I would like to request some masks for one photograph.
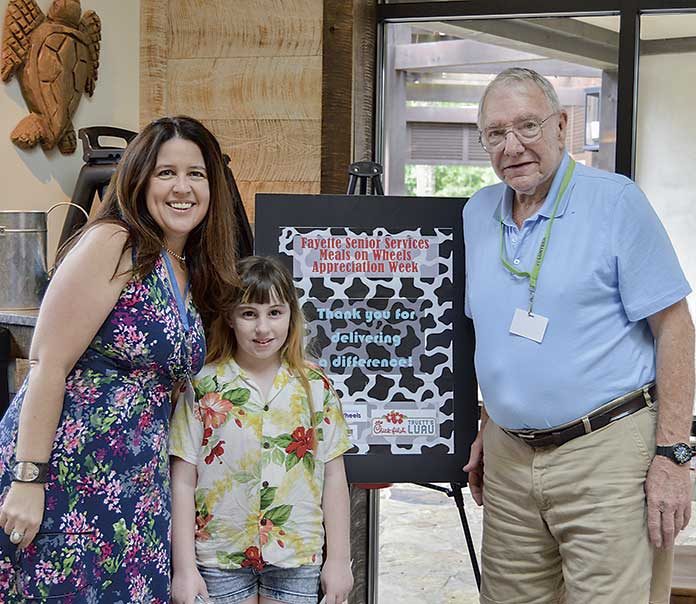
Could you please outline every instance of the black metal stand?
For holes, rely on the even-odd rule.
[[[481,577],[478,563],[471,533],[465,511],[462,488],[462,483],[450,483],[450,489],[431,483],[413,483],[423,487],[444,493],[449,497],[453,498],[458,509],[465,536],[467,546],[470,559],[478,590],[480,591],[481,581]]]
[[[377,604],[378,598],[378,580],[379,534],[379,507],[380,501],[379,488],[366,488],[367,499],[365,512],[367,521],[363,524],[367,531],[367,545],[364,557],[361,555],[356,557],[357,564],[354,570],[356,575],[361,571],[360,567],[364,562],[365,577],[356,577],[356,587],[364,585],[365,589],[364,593],[355,593],[355,599],[351,598],[350,602],[356,602],[360,604]],[[359,194],[364,195],[368,194],[368,181],[371,185],[369,194],[376,195],[385,195],[381,182],[382,166],[376,162],[364,161],[351,163],[348,169],[349,179],[347,190],[348,195],[356,195],[356,186],[359,182]]]
[[[377,604],[378,595],[379,513],[379,494],[378,489],[367,489],[368,498],[367,503],[367,552],[366,593],[364,599],[358,600],[362,604]],[[359,194],[367,194],[369,182],[371,185],[371,195],[385,195],[381,182],[382,166],[374,162],[365,161],[352,163],[349,167],[349,181],[347,194],[352,195],[356,193],[356,187],[359,182]],[[464,532],[469,555],[477,587],[480,592],[481,576],[471,533],[465,511],[462,489],[463,483],[450,483],[450,489],[431,483],[413,483],[420,486],[445,493],[449,497],[453,498],[457,507]]]
[[[119,138],[125,141],[126,145],[136,136],[136,132],[108,126],[96,126],[79,129],[78,134],[82,142],[84,164],[79,173],[71,201],[89,214],[96,194],[102,199],[104,190],[114,173],[124,151],[126,147],[118,147],[102,146],[100,142],[101,137]],[[67,213],[59,243],[59,247],[86,222],[86,217],[78,208],[70,207]]]
[[[349,182],[347,192],[348,196],[355,194],[356,183],[360,182],[359,194],[363,195],[367,194],[368,186],[368,181],[372,184],[372,195],[384,195],[384,192],[381,181],[381,176],[383,169],[381,165],[375,162],[365,161],[351,163],[348,170],[349,174]]]

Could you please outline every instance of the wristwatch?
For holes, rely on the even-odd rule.
[[[13,481],[28,483],[46,483],[48,479],[49,467],[49,463],[45,463],[28,461],[16,461],[13,467]]]
[[[677,464],[682,465],[687,463],[695,456],[690,445],[686,443],[682,442],[667,446],[656,446],[656,454],[667,457]]]

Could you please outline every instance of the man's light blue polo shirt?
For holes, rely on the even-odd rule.
[[[569,159],[565,154],[542,208],[518,229],[512,218],[513,190],[502,183],[481,189],[467,202],[463,212],[466,264],[466,314],[473,319],[476,333],[475,367],[486,410],[496,424],[506,428],[547,428],[580,418],[608,401],[656,379],[654,343],[646,318],[682,299],[691,291],[667,234],[643,192],[628,178],[577,164],[571,182],[561,200],[537,284],[534,312],[550,319],[541,344],[508,332],[516,308],[528,309],[528,279],[512,275],[500,260],[501,218],[508,261],[520,271],[531,270]]]

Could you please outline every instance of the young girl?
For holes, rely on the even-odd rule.
[[[194,380],[195,401],[180,397],[172,420],[170,446],[172,461],[173,561],[172,598],[175,604],[209,601],[218,604],[316,604],[320,578],[327,604],[340,604],[346,600],[352,586],[349,549],[349,497],[342,455],[350,446],[347,428],[335,391],[324,374],[305,360],[303,350],[304,321],[291,276],[277,260],[250,256],[238,265],[242,285],[231,317],[217,319],[211,327],[207,364]],[[326,559],[320,576],[325,527],[326,535]]]

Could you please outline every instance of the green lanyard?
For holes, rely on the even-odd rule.
[[[570,181],[575,167],[575,162],[571,157],[569,162],[555,200],[551,216],[548,221],[546,229],[538,250],[534,266],[531,272],[519,271],[510,264],[506,257],[504,241],[504,225],[502,217],[500,221],[501,227],[501,239],[500,254],[501,262],[508,271],[515,275],[520,277],[529,278],[529,302],[528,315],[532,315],[533,304],[540,270],[547,250],[552,228],[561,198],[565,192]]]

